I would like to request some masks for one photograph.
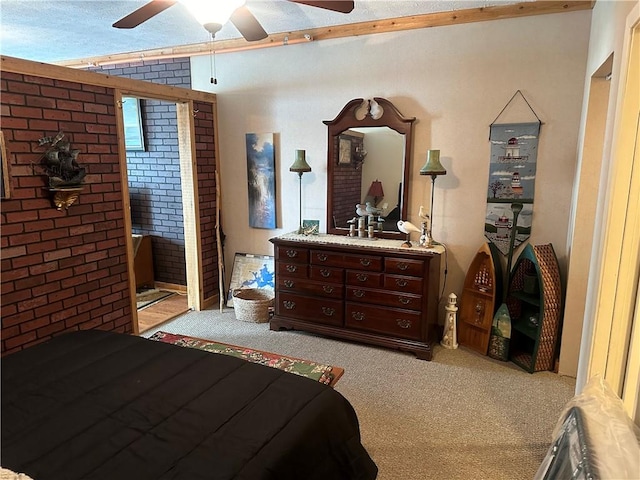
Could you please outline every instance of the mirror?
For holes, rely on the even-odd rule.
[[[407,217],[408,184],[413,123],[416,119],[402,116],[392,103],[383,98],[375,97],[371,100],[357,99],[349,101],[335,119],[323,122],[328,126],[327,207],[327,232],[331,234],[348,235],[349,221],[356,217],[356,204],[368,204],[379,211],[376,217],[381,219],[375,233],[375,237],[401,239],[405,236],[397,230],[397,221]]]

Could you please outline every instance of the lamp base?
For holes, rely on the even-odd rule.
[[[436,243],[433,239],[430,232],[428,230],[426,234],[421,236],[420,239],[419,246],[422,247],[426,248],[430,248],[436,245]]]

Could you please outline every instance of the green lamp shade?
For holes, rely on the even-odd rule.
[[[420,171],[420,175],[429,175],[433,176],[444,175],[446,174],[446,169],[442,165],[439,160],[440,154],[440,150],[427,150],[427,160],[425,164]]]
[[[310,172],[311,168],[308,164],[305,159],[305,150],[296,150],[295,162],[291,166],[289,170],[292,172],[296,172],[301,173],[306,172]]]

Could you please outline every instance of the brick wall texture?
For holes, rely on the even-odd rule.
[[[7,354],[43,341],[64,331],[84,329],[100,329],[124,332],[133,331],[124,221],[123,202],[113,89],[109,88],[8,72],[3,72],[0,82],[0,115],[10,172],[10,198],[2,200],[0,213],[1,269],[1,353]],[[196,137],[197,175],[203,252],[204,299],[216,295],[218,286],[217,251],[215,236],[215,162],[213,105],[197,101]],[[74,149],[79,149],[78,163],[87,170],[84,188],[77,201],[66,211],[59,211],[53,206],[45,174],[38,168],[43,151],[37,141],[44,136],[54,136],[62,130]],[[174,167],[165,165],[166,178],[173,179],[164,183],[175,184]],[[168,221],[179,221],[167,213]]]
[[[178,143],[176,108],[174,103],[156,100],[141,99],[141,110],[146,151],[127,151],[127,164],[133,233],[150,235],[152,243],[155,281],[187,286],[186,273],[184,227]],[[190,88],[191,84],[190,62],[188,58],[150,61],[93,67],[91,71],[179,87]]]
[[[334,169],[334,191],[333,196],[334,200],[333,205],[332,215],[335,220],[335,226],[339,227],[348,228],[349,226],[346,222],[355,216],[356,204],[358,204],[364,199],[360,197],[362,186],[362,172],[361,168],[356,168],[354,163],[346,164],[338,164],[339,144],[339,135],[334,138],[334,146],[335,158],[331,161],[335,162]],[[343,138],[350,137],[352,142],[352,157],[355,151],[355,145],[362,142],[362,138],[342,135]]]
[[[117,134],[113,91],[106,88],[4,72],[1,81],[1,120],[11,174],[10,197],[1,202],[1,348],[5,354],[42,341],[63,331],[94,328],[124,332],[132,331]],[[80,150],[78,161],[87,171],[85,187],[78,200],[68,211],[59,211],[52,206],[51,195],[45,188],[48,179],[39,168],[43,149],[37,142],[43,136],[54,136],[62,130],[73,148]]]

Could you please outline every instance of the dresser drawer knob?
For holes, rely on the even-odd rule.
[[[288,265],[287,264],[286,269],[288,272],[292,273],[296,272],[298,267],[295,265]]]
[[[283,282],[286,287],[291,288],[294,286],[295,282],[291,280],[287,279]]]
[[[396,279],[395,281],[396,285],[400,287],[404,287],[408,285],[408,281],[404,279]]]
[[[327,255],[323,253],[319,253],[318,255],[317,253],[317,259],[322,262],[326,261],[328,258],[328,256]]]
[[[326,269],[322,269],[321,268],[320,273],[324,278],[328,278],[331,274],[331,271]]]
[[[363,321],[365,318],[365,314],[361,312],[352,312],[352,318],[357,321]]]
[[[404,305],[406,305],[410,303],[411,301],[411,299],[403,296],[399,296],[398,299],[398,301]]]
[[[291,301],[283,301],[283,305],[285,309],[290,310],[294,309],[295,307],[295,302]]]
[[[360,264],[364,266],[370,266],[371,264],[371,260],[367,258],[361,258],[360,260]]]
[[[323,291],[329,294],[333,293],[334,289],[334,287],[329,285],[323,285]]]
[[[323,306],[322,309],[323,314],[326,316],[330,317],[334,315],[335,313],[335,309],[330,307]]]
[[[406,263],[402,262],[401,263],[397,263],[399,264],[397,265],[400,270],[407,270],[409,267],[410,266]]]
[[[364,297],[365,293],[363,290],[355,289],[357,290],[353,290],[353,292],[354,296],[360,298]]]
[[[406,319],[396,319],[397,325],[401,328],[406,329],[410,328],[412,323],[410,320]]]
[[[286,254],[289,258],[294,258],[298,256],[298,251],[294,250],[288,250],[287,249]]]
[[[357,280],[358,280],[361,282],[366,282],[368,279],[369,278],[367,274],[362,273],[358,273],[356,276]]]

